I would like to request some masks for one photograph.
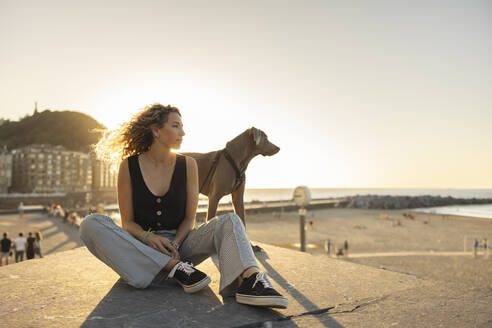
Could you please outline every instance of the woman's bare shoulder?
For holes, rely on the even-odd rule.
[[[128,163],[128,157],[124,159],[120,162],[119,166],[119,170],[126,169],[128,169],[129,164]]]

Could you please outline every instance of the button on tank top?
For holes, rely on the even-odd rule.
[[[128,160],[130,174],[132,185],[132,189],[134,216],[134,221],[138,224],[145,230],[151,229],[156,230],[170,230],[177,229],[185,217],[186,205],[186,182],[187,178],[186,173],[186,158],[182,155],[176,154],[176,162],[169,189],[165,195],[161,196],[154,195],[148,188],[143,178],[138,159],[138,155],[130,156]]]

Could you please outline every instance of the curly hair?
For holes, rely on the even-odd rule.
[[[153,142],[153,137],[151,127],[156,126],[160,128],[168,121],[169,114],[174,112],[181,116],[179,109],[170,105],[165,106],[159,103],[155,103],[146,107],[135,115],[127,122],[122,124],[119,128],[109,131],[105,131],[103,137],[92,147],[98,159],[115,163],[125,158],[133,155],[140,154],[148,150]]]

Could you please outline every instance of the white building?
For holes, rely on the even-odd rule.
[[[7,153],[6,150],[4,151],[0,151],[0,194],[7,193],[12,182],[12,155]]]

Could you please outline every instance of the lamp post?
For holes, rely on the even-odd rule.
[[[310,190],[305,186],[299,186],[295,188],[293,196],[294,201],[299,207],[300,229],[300,250],[304,253],[306,250],[306,244],[305,225],[306,211],[305,206],[309,205],[311,198]]]

